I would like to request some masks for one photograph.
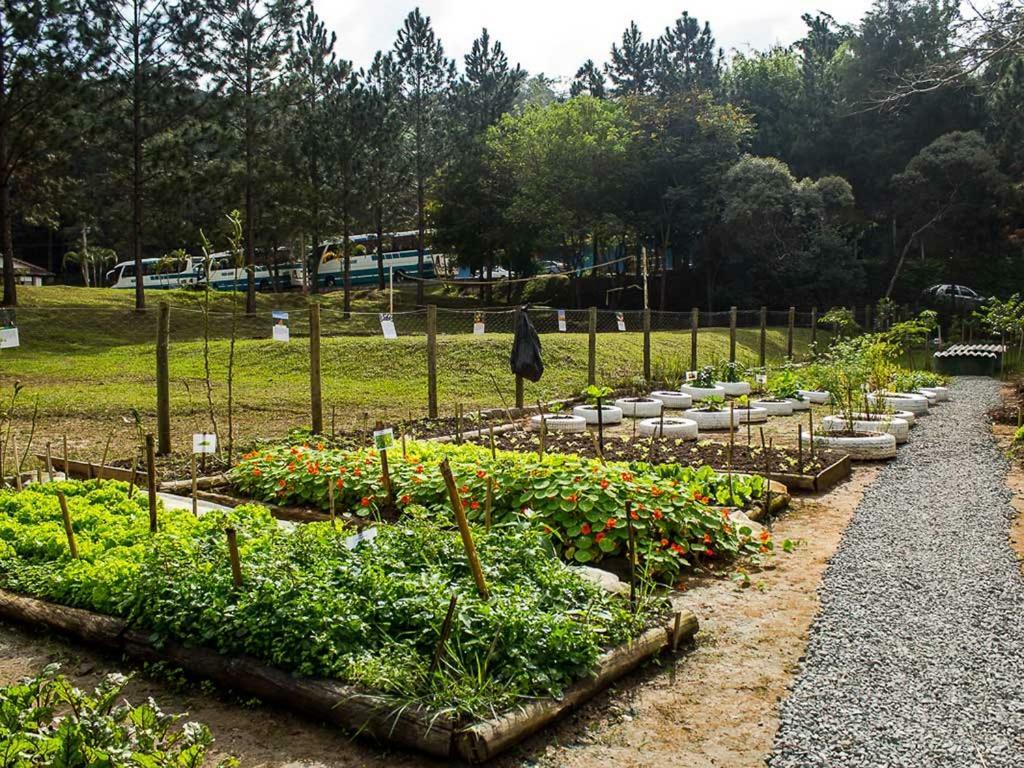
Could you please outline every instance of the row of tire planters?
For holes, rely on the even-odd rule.
[[[867,423],[869,429],[861,430],[854,427],[853,431],[848,430],[849,425],[844,419],[841,424],[824,433],[811,435],[804,433],[801,440],[809,448],[813,440],[814,446],[847,453],[852,461],[880,461],[895,458],[897,453],[897,438],[891,433],[877,431],[878,424]]]
[[[411,702],[469,718],[486,717],[536,697],[556,695],[590,673],[603,649],[635,638],[659,607],[646,600],[635,617],[627,604],[586,582],[582,574],[554,557],[542,526],[522,521],[473,531],[491,599],[478,596],[459,534],[446,518],[413,506],[400,524],[378,527],[374,539],[351,547],[342,543],[354,530],[316,522],[285,530],[257,503],[193,516],[189,510],[158,508],[159,531],[151,534],[145,493],[128,498],[126,482],[47,483],[18,492],[0,492],[0,589],[123,619],[155,640],[211,649],[230,657],[254,657],[297,677],[347,682],[384,698],[389,707]],[[682,556],[666,547],[665,561],[691,559],[689,547],[758,550],[763,544],[740,545],[740,532],[722,533],[729,520],[709,506],[696,501],[695,528],[668,534],[688,547]],[[452,595],[458,595],[458,616],[441,674],[431,672],[439,630]],[[241,590],[233,587],[225,528],[236,529],[243,581]],[[65,494],[77,541],[78,559],[69,556],[56,492]],[[271,472],[271,463],[253,458],[242,466]]]
[[[932,387],[922,387],[918,391],[931,399],[933,396],[937,403],[947,402],[950,396],[948,387],[942,386],[936,386]]]
[[[912,393],[868,393],[867,398],[873,404],[881,403],[891,410],[907,411],[917,416],[923,416],[929,413],[929,400],[925,395]]]
[[[831,395],[828,391],[806,390],[798,390],[798,394],[809,403],[822,405],[830,403]]]
[[[728,478],[706,467],[698,468],[591,460],[575,455],[498,452],[493,459],[489,449],[473,445],[409,443],[405,458],[396,450],[388,456],[393,501],[399,512],[411,505],[421,506],[449,521],[452,517],[448,492],[439,466],[442,459],[449,460],[467,516],[476,523],[483,522],[490,478],[493,522],[498,525],[528,518],[545,527],[565,558],[586,564],[622,554],[629,534],[624,505],[630,501],[640,557],[656,578],[672,582],[683,569],[707,559],[759,552],[762,544],[729,522],[729,507],[744,508],[761,499],[765,483],[760,476],[743,477],[730,495]],[[333,484],[337,512],[374,519],[387,505],[379,455],[374,449],[343,451],[303,445],[280,445],[249,453],[229,474],[238,494],[284,506],[310,506],[329,511],[329,484]]]
[[[852,423],[842,416],[836,415],[824,416],[820,423],[823,430],[827,432],[842,432],[850,430],[861,432],[883,432],[892,434],[898,446],[909,442],[910,424],[905,419],[887,414],[873,414],[857,413],[852,415],[853,419]]]

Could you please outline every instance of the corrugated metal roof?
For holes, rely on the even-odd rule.
[[[956,344],[944,350],[934,353],[934,357],[941,358],[965,357],[986,358],[997,358],[1006,351],[1006,346],[995,344]]]

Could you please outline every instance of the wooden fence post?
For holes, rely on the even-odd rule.
[[[169,383],[169,351],[170,305],[166,300],[159,303],[156,360],[157,422],[158,443],[157,447],[159,455],[165,455],[171,452],[170,402]]]
[[[515,407],[518,409],[524,409],[524,380],[518,373],[515,377]],[[519,321],[521,314],[521,308],[516,308],[514,314],[514,328],[518,327]]]
[[[310,338],[310,360],[309,364],[310,376],[311,418],[311,429],[314,434],[321,434],[323,430],[323,411],[321,377],[321,337],[320,306],[318,302],[310,302],[309,328]]]
[[[760,309],[760,329],[759,352],[759,364],[763,369],[766,365],[766,346],[767,324],[767,307],[763,306]]]
[[[437,365],[437,307],[433,303],[426,306],[427,359],[428,417],[435,420],[438,416]]]
[[[816,342],[817,328],[817,307],[811,307],[811,343],[812,347]]]
[[[736,343],[737,321],[737,306],[731,306],[729,316],[729,358],[730,362],[735,362],[736,358]]]
[[[643,342],[643,373],[645,381],[651,382],[651,312],[649,308],[644,308],[642,316]]]
[[[787,355],[789,359],[793,359],[794,345],[795,323],[795,319],[796,309],[792,305],[789,309],[788,322]]]
[[[691,311],[691,343],[690,370],[697,370],[698,364],[698,341],[699,319],[700,311],[698,307],[693,307]]]
[[[588,331],[589,335],[588,344],[588,385],[596,385],[596,344],[597,322],[597,310],[596,306],[589,307],[588,320]]]
[[[155,462],[154,437],[152,433],[145,434],[145,439],[147,458],[147,476],[150,531],[153,533],[157,532],[158,527],[157,514],[157,488]]]

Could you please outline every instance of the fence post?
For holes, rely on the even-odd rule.
[[[645,308],[642,315],[643,331],[643,373],[645,381],[651,382],[651,309]]]
[[[766,364],[766,346],[767,324],[767,307],[763,306],[760,309],[760,329],[759,352],[759,363],[760,367],[764,368]]]
[[[816,344],[817,326],[817,307],[812,307],[811,312],[811,345]]]
[[[170,401],[169,384],[169,349],[170,305],[166,300],[159,303],[157,344],[156,355],[157,379],[156,383],[157,395],[157,418],[158,452],[161,456],[171,453]]]
[[[435,420],[438,416],[437,371],[437,306],[429,303],[426,308],[427,359],[428,417]]]
[[[309,365],[310,375],[311,419],[311,429],[314,434],[321,434],[323,430],[323,411],[321,381],[321,347],[320,307],[318,302],[310,302],[309,328],[310,338],[310,361]]]
[[[698,307],[693,307],[691,311],[691,359],[690,370],[697,370],[698,352],[698,339],[699,319],[700,311]]]
[[[730,362],[735,362],[736,358],[736,341],[737,319],[737,307],[735,306],[730,307],[729,324],[729,348]]]
[[[597,310],[596,306],[589,307],[588,324],[588,331],[589,335],[588,346],[588,385],[596,385],[596,343],[597,321]]]
[[[515,407],[518,409],[524,409],[524,380],[518,373],[515,377]],[[519,321],[522,309],[517,307],[514,316],[514,328],[518,328]]]
[[[795,326],[795,317],[796,309],[792,305],[789,309],[788,322],[787,355],[789,359],[793,359]]]

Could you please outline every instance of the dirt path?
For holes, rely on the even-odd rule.
[[[777,708],[805,647],[809,625],[819,608],[816,590],[825,567],[866,487],[876,475],[876,469],[858,469],[850,481],[818,499],[797,502],[774,523],[776,538],[805,541],[792,555],[779,555],[773,568],[750,575],[749,587],[725,578],[692,582],[688,594],[692,608],[703,620],[698,645],[672,662],[637,673],[572,716],[493,764],[499,766],[587,766],[613,762],[618,766],[749,768],[763,764],[777,728]],[[140,675],[129,685],[128,696],[134,701],[152,695],[169,711],[188,711],[191,717],[209,724],[216,738],[217,753],[237,755],[245,768],[339,768],[343,766],[432,766],[441,764],[410,754],[385,752],[269,706],[248,704],[204,692],[205,687]],[[6,683],[58,660],[79,685],[91,686],[103,672],[132,668],[53,639],[0,624],[0,682]]]

